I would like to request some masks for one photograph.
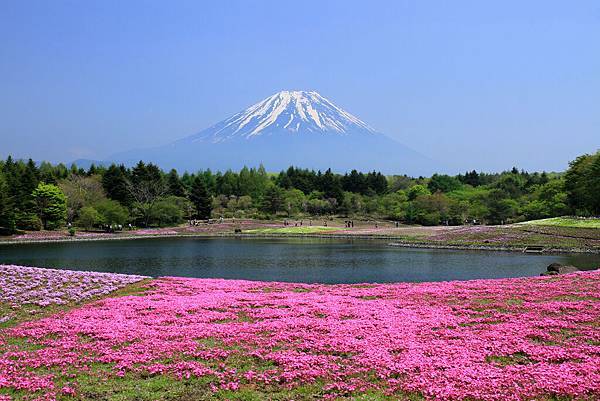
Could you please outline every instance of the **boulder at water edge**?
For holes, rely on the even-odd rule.
[[[541,274],[542,275],[551,275],[564,274],[573,273],[581,270],[577,268],[578,267],[567,265],[563,265],[559,263],[552,263],[547,267],[547,271]]]

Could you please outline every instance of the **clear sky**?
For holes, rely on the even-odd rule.
[[[0,9],[0,154],[67,162],[79,158],[100,159],[118,151],[164,144],[197,132],[280,90],[315,90],[385,134],[455,169],[501,170],[516,166],[531,170],[563,170],[576,155],[600,149],[600,1],[503,0],[499,1],[203,1],[58,1],[3,0]]]

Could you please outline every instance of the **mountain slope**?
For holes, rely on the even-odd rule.
[[[327,135],[346,135],[356,131],[363,131],[367,133],[374,133],[373,129],[359,119],[339,108],[316,92],[282,91],[215,125],[186,139],[194,141],[208,141],[214,143],[229,141],[237,139],[246,139],[277,134],[297,134],[305,132],[320,133]]]
[[[329,168],[338,171],[346,171],[354,168],[365,171],[376,169],[387,173],[419,175],[431,173],[433,169],[431,161],[416,152],[376,131],[358,118],[340,108],[316,92],[294,91],[282,91],[196,134],[155,149],[135,150],[114,155],[110,160],[131,164],[141,159],[154,162],[165,168],[194,171],[200,169],[239,169],[245,165],[256,166],[262,163],[269,171],[276,171],[293,165],[323,170]]]

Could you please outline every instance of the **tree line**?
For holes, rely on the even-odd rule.
[[[109,229],[131,225],[147,227],[177,225],[187,220],[226,217],[270,219],[276,217],[328,216],[333,215],[392,220],[423,225],[479,223],[498,224],[570,214],[587,216],[600,214],[600,152],[590,155],[584,155],[571,162],[566,173],[531,173],[516,169],[492,174],[473,171],[453,176],[441,174],[417,178],[400,175],[386,176],[376,171],[365,173],[354,170],[342,175],[328,170],[324,172],[292,167],[277,174],[270,174],[262,167],[222,172],[203,171],[179,174],[175,169],[165,172],[152,163],[140,162],[132,168],[114,164],[108,167],[92,166],[88,169],[44,162],[38,165],[32,161],[15,160],[10,156],[0,163],[0,232],[9,234],[19,230],[56,229],[68,224],[86,229]]]

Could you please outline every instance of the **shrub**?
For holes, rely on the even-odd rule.
[[[38,231],[42,230],[42,222],[40,218],[36,214],[32,213],[18,213],[16,217],[16,227],[21,230]]]
[[[86,206],[81,209],[79,214],[78,225],[85,228],[87,230],[89,230],[96,225],[102,223],[102,217],[100,213],[94,208],[90,206]]]
[[[103,224],[112,225],[125,225],[129,217],[129,213],[127,209],[119,204],[117,201],[111,200],[105,200],[100,202],[95,205],[95,208],[101,216]]]

